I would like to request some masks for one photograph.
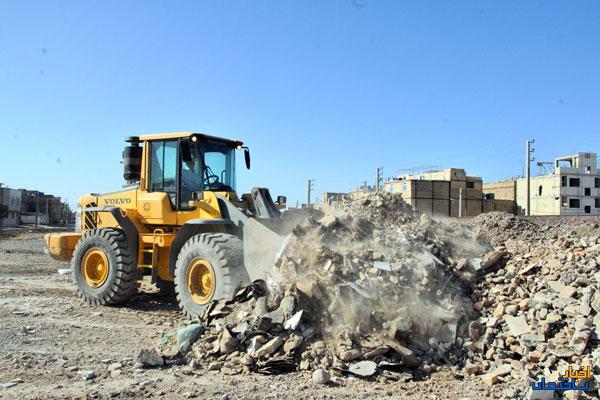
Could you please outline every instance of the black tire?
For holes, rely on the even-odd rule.
[[[92,229],[84,233],[74,249],[72,261],[72,276],[79,296],[92,305],[114,305],[124,303],[137,293],[137,266],[132,264],[131,255],[126,237],[123,231],[113,228]],[[86,280],[82,268],[82,262],[87,253],[96,249],[102,250],[108,260],[108,274],[102,284],[96,287],[91,286]]]
[[[232,235],[221,233],[205,233],[193,236],[182,247],[178,256],[174,275],[175,291],[180,309],[191,319],[202,315],[207,305],[213,300],[232,296],[241,285],[249,283],[249,278],[243,264],[243,244],[241,240]],[[188,271],[194,260],[200,258],[208,261],[212,267],[215,280],[213,294],[204,303],[199,303],[194,300],[186,282]]]

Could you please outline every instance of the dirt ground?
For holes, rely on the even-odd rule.
[[[150,348],[164,334],[181,325],[184,320],[176,305],[161,296],[149,285],[144,284],[141,293],[124,307],[94,307],[84,304],[75,294],[70,274],[59,274],[59,269],[69,268],[67,264],[53,261],[43,253],[43,233],[13,231],[9,235],[0,231],[0,383],[17,382],[13,387],[0,387],[0,399],[138,398],[261,399],[296,398],[317,399],[393,398],[398,399],[475,399],[500,397],[506,385],[485,386],[479,379],[455,375],[449,368],[435,373],[426,380],[405,382],[380,382],[340,377],[325,387],[313,384],[307,371],[274,376],[252,375],[227,376],[214,372],[203,373],[185,365],[161,369],[135,370],[133,358],[141,348]],[[110,373],[111,365],[122,364],[122,373]]]

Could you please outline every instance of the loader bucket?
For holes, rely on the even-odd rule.
[[[254,219],[249,219],[244,223],[243,232],[244,238],[243,242],[244,246],[244,264],[250,278],[253,281],[257,279],[265,279],[285,249],[290,236],[284,236],[280,235],[266,226]]]

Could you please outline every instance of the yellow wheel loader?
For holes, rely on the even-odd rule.
[[[125,185],[121,190],[109,193],[84,195],[80,198],[77,213],[76,232],[45,235],[47,252],[56,260],[71,262],[73,280],[81,297],[91,304],[100,305],[123,304],[137,292],[139,282],[146,276],[163,291],[175,294],[181,310],[191,318],[201,315],[211,300],[233,295],[237,288],[256,279],[264,279],[267,271],[273,264],[283,244],[284,219],[280,210],[285,207],[286,198],[280,195],[274,203],[267,188],[256,188],[238,198],[235,191],[235,155],[243,151],[246,167],[250,169],[250,152],[241,142],[197,133],[168,133],[127,138],[123,156]]]

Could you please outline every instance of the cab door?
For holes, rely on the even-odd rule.
[[[147,177],[146,191],[141,191],[138,196],[138,212],[146,224],[163,225],[177,225],[177,204],[178,182],[177,176],[178,166],[178,143],[177,139],[169,139],[167,140],[155,140],[146,142],[147,151],[146,156],[148,172]]]

